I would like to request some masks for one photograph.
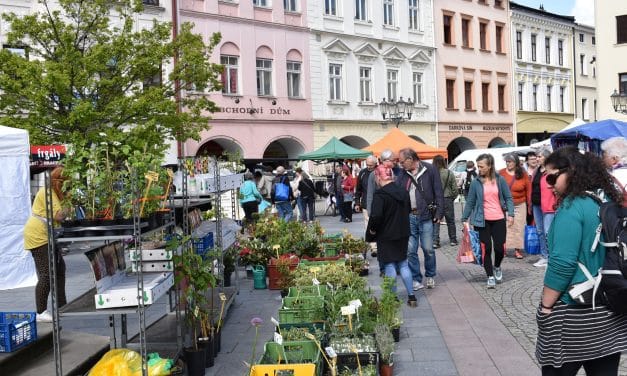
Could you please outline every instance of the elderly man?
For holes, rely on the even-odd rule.
[[[272,204],[276,207],[279,217],[284,219],[286,221],[290,221],[293,216],[293,210],[291,205],[291,201],[294,200],[294,197],[291,185],[288,177],[285,173],[285,168],[282,166],[278,166],[275,172],[276,177],[272,186],[271,196]]]
[[[607,167],[620,185],[624,192],[627,186],[627,139],[619,136],[620,137],[613,137],[606,140],[601,144],[601,148],[603,151],[603,159]]]
[[[433,288],[435,284],[434,278],[436,274],[436,258],[433,246],[433,229],[434,223],[438,224],[443,216],[444,199],[442,186],[439,173],[435,167],[428,163],[421,161],[414,150],[406,148],[399,151],[399,161],[403,170],[397,178],[396,183],[409,192],[411,205],[410,222],[410,236],[408,246],[408,260],[413,280],[413,287],[415,291],[423,288],[418,251],[419,244],[422,246],[424,256],[426,284],[427,288]]]

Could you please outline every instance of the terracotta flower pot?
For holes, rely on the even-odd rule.
[[[391,365],[385,364],[381,364],[380,367],[380,376],[392,376],[393,374],[393,364]]]

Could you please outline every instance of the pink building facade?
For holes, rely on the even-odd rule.
[[[510,51],[509,2],[505,0],[434,0],[434,20],[437,55],[436,64],[437,75],[438,121],[438,138],[440,147],[448,147],[449,158],[453,158],[462,151],[471,148],[484,148],[505,143],[513,144],[515,139],[514,118],[511,96],[512,65]]]
[[[225,68],[222,78],[224,86],[221,92],[190,92],[189,95],[205,95],[221,109],[214,113],[209,123],[210,129],[201,133],[201,142],[190,141],[185,144],[185,154],[189,156],[205,154],[219,154],[224,151],[237,152],[245,159],[255,159],[270,158],[275,159],[294,158],[313,147],[313,136],[309,78],[309,33],[307,27],[307,5],[305,0],[283,2],[278,0],[233,1],[225,0],[181,0],[180,5],[180,22],[194,22],[196,32],[202,34],[208,42],[213,33],[220,32],[222,37],[211,58],[213,62],[224,64]],[[285,4],[292,9],[285,9]]]

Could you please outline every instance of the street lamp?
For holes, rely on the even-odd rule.
[[[401,96],[398,101],[391,99],[387,102],[385,98],[379,103],[379,107],[384,121],[394,123],[397,128],[401,122],[411,119],[414,103],[409,97],[406,102]]]
[[[610,96],[612,104],[613,107],[615,112],[624,113],[622,114],[627,114],[627,94],[621,93],[617,93],[619,92],[615,89],[612,95]]]

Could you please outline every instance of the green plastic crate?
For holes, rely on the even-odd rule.
[[[264,353],[259,363],[262,364],[315,364],[316,375],[322,375],[322,365],[320,352],[315,342],[311,341],[299,341],[289,342],[285,341],[281,345],[275,342],[267,342],[264,347]]]
[[[324,313],[322,309],[279,309],[279,321],[285,324],[310,323],[324,321]]]
[[[290,296],[283,298],[283,308],[290,309],[322,309],[324,306],[324,298],[321,296],[309,296],[289,297]]]

